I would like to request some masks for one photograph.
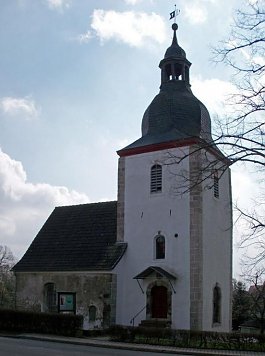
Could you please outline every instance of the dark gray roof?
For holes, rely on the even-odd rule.
[[[167,49],[164,57],[165,59],[168,58],[173,57],[186,58],[186,54],[184,50],[180,47],[177,40],[176,31],[178,28],[177,24],[173,23],[172,28],[174,32],[173,38],[171,46]]]
[[[124,243],[116,243],[117,205],[115,200],[110,202],[97,203],[60,207],[56,207],[44,225],[35,238],[23,257],[14,267],[14,271],[73,271],[110,270],[117,264],[125,251],[127,245]]]
[[[169,58],[173,56],[175,56],[181,58],[186,58],[186,54],[185,52],[178,44],[173,42],[172,44],[166,51],[164,58]]]
[[[144,279],[148,277],[151,274],[155,272],[157,274],[161,277],[164,277],[168,279],[172,279],[175,280],[176,278],[174,275],[168,272],[164,269],[160,267],[156,266],[151,266],[149,267],[133,278],[136,279]]]
[[[207,143],[212,143],[211,130],[211,120],[207,109],[200,100],[195,97],[191,90],[189,82],[189,70],[191,63],[187,60],[185,51],[179,45],[177,40],[176,31],[178,27],[175,22],[172,26],[174,33],[171,46],[167,49],[164,57],[159,65],[161,72],[161,84],[159,92],[145,111],[142,122],[142,137],[119,151],[119,155],[125,155],[135,149],[139,152],[143,147],[176,142],[175,143],[193,140],[198,140]]]
[[[176,141],[193,138],[199,138],[211,142],[211,123],[210,116],[206,108],[193,94],[188,84],[183,81],[171,81],[161,85],[161,89],[159,93],[153,100],[145,112],[142,121],[142,137],[123,149],[123,150],[172,141]]]

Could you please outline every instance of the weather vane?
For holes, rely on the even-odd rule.
[[[174,23],[176,23],[176,16],[178,16],[180,12],[180,10],[178,9],[176,9],[176,4],[175,6],[175,10],[174,11],[170,13],[170,19],[169,20],[173,19],[174,17]]]

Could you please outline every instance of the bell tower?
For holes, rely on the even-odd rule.
[[[192,94],[189,74],[191,63],[187,60],[185,51],[179,46],[176,33],[178,27],[176,23],[172,24],[173,40],[160,63],[161,81],[160,90],[144,113],[142,121],[142,136],[126,147],[118,151],[119,159],[118,184],[117,239],[128,244],[126,252],[116,269],[118,277],[117,323],[127,325],[152,324],[154,322],[177,329],[229,331],[231,324],[232,239],[232,217],[229,163],[226,158],[214,145],[211,134],[211,120],[207,107]],[[216,169],[205,177],[205,156],[209,162],[213,162]],[[188,183],[196,180],[196,184],[184,187],[180,178],[184,176]]]
[[[186,53],[178,44],[176,33],[178,26],[175,22],[172,26],[173,31],[174,31],[172,43],[170,47],[166,51],[164,59],[160,62],[159,66],[161,69],[161,84],[165,83],[171,80],[179,80],[184,81],[189,86],[189,69],[191,64],[186,58]]]

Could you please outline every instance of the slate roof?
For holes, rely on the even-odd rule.
[[[186,54],[184,50],[180,47],[177,40],[176,31],[178,29],[178,25],[175,23],[172,24],[172,29],[174,32],[174,33],[171,46],[166,50],[164,58],[177,57],[182,58],[182,59],[186,58]]]
[[[211,129],[211,121],[209,113],[207,109],[202,102],[195,97],[191,90],[189,82],[189,68],[191,64],[186,58],[186,53],[179,45],[177,40],[176,33],[178,26],[174,23],[172,27],[174,34],[171,46],[166,51],[164,58],[159,65],[162,71],[162,78],[160,90],[146,110],[142,120],[142,137],[119,151],[121,153],[124,151],[162,143],[182,141],[188,139],[199,139],[212,144]],[[185,78],[180,80],[164,78],[168,70],[167,67],[171,68],[174,67],[176,72],[185,65]]]
[[[44,225],[35,238],[23,257],[13,268],[15,272],[28,271],[74,271],[109,270],[113,269],[125,252],[127,245],[124,243],[116,243],[117,205],[116,201],[107,202],[58,207],[56,207]]]
[[[199,138],[212,143],[211,132],[211,123],[210,116],[206,108],[193,94],[188,84],[183,81],[170,81],[161,85],[160,92],[153,100],[145,112],[142,121],[142,137],[120,151],[148,145],[194,138]]]

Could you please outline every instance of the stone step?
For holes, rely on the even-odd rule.
[[[163,328],[170,327],[170,322],[168,320],[160,319],[151,319],[149,320],[142,320],[140,324],[138,325],[141,327],[152,327]]]

